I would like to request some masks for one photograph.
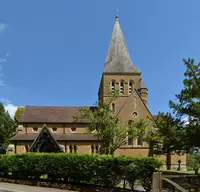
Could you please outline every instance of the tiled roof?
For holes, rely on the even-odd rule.
[[[118,17],[116,17],[116,19],[109,47],[105,65],[104,66],[104,72],[113,73],[118,73],[116,72],[125,73],[130,73],[134,72],[135,73],[139,73],[140,71],[135,67],[137,66],[133,65],[129,55],[128,51],[124,38],[122,31],[120,26]]]
[[[68,106],[26,106],[24,111],[20,119],[20,123],[70,123],[74,122],[74,116],[78,116],[80,107],[81,108],[89,108],[92,110],[93,110],[97,107],[90,106],[86,107]],[[89,122],[85,119],[81,120],[80,119],[79,123],[87,123]]]
[[[66,141],[64,140],[71,141],[96,141],[99,139],[93,135],[95,134],[78,133],[68,133],[66,134],[52,134],[52,135],[55,139],[57,141]],[[18,134],[11,138],[10,141],[33,141],[37,138],[39,134],[35,133],[32,133],[28,134]]]

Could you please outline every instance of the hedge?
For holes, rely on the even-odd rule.
[[[25,154],[4,155],[0,155],[0,177],[10,177],[16,179],[33,179],[38,180],[42,177],[48,179],[48,181],[53,181],[60,180],[67,183],[71,182],[78,183],[92,184],[98,186],[112,187],[116,187],[123,179],[127,180],[132,187],[136,180],[139,180],[140,182],[147,191],[150,191],[151,187],[152,177],[153,172],[162,165],[161,160],[155,158],[143,157],[139,157],[115,156],[117,157],[106,155],[93,155],[54,153],[23,153]]]

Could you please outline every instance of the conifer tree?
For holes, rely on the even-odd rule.
[[[9,139],[14,135],[15,129],[15,124],[13,120],[10,116],[8,112],[6,111],[5,110],[4,105],[3,107],[3,103],[0,102],[0,149],[1,151],[6,149],[9,143]]]
[[[184,63],[186,67],[186,70],[184,74],[185,78],[183,81],[184,87],[179,94],[176,94],[176,98],[177,102],[170,101],[170,106],[174,111],[175,114],[180,118],[187,118],[187,122],[183,127],[186,131],[185,146],[187,150],[189,150],[194,147],[200,147],[200,94],[200,63],[196,64],[195,63],[194,59],[189,59],[187,60],[183,59]]]

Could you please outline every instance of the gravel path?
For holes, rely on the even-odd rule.
[[[63,190],[51,188],[41,187],[32,186],[24,185],[17,184],[7,183],[0,182],[0,192],[73,192],[68,190]]]

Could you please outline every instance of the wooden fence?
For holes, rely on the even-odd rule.
[[[163,185],[162,187],[163,181],[164,181],[170,184],[171,185],[172,185],[173,192],[174,191],[178,191],[176,190],[183,192],[187,192],[189,191],[185,189],[173,181],[167,178],[162,176],[162,172],[154,172],[153,177],[152,188],[152,192],[162,192],[163,190]]]

